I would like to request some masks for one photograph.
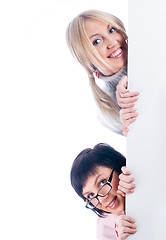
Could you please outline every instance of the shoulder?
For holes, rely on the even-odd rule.
[[[116,219],[117,219],[117,215],[115,214],[107,214],[106,217],[102,218],[99,217],[97,223],[98,225],[102,225],[109,226],[114,228]]]

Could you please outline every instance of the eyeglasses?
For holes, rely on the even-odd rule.
[[[99,190],[95,196],[90,199],[86,199],[86,208],[93,209],[98,205],[100,201],[99,202],[98,196],[100,197],[104,197],[110,192],[112,188],[111,183],[113,175],[114,169],[113,169],[110,176],[108,180]]]

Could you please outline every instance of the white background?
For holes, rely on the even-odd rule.
[[[49,0],[40,1],[36,0],[22,1],[2,1],[0,7],[0,35],[0,67],[0,144],[1,148],[0,155],[0,223],[1,227],[0,240],[23,239],[50,239],[95,239],[96,229],[96,215],[84,208],[84,203],[76,194],[70,185],[70,169],[74,159],[80,151],[87,147],[91,147],[100,142],[107,142],[126,156],[126,141],[124,137],[114,134],[100,124],[97,119],[95,105],[88,82],[88,78],[84,70],[72,57],[66,45],[65,32],[68,24],[76,15],[85,10],[96,9],[111,13],[119,17],[127,28],[127,0],[121,0],[85,1]]]

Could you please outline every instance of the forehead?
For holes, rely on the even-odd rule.
[[[94,34],[99,33],[102,31],[108,30],[107,29],[109,25],[108,23],[100,21],[96,19],[87,19],[85,22],[85,30],[88,36],[89,37]]]

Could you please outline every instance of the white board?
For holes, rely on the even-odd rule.
[[[166,227],[166,193],[165,189],[166,177],[165,171],[166,165],[166,147],[165,143],[166,135],[166,78],[165,74],[166,62],[166,47],[165,43],[166,35],[165,29],[166,17],[166,2],[162,0],[157,1],[153,0],[129,0],[129,18],[128,22],[129,38],[129,88],[140,92],[139,100],[136,105],[139,115],[137,121],[130,127],[130,131],[127,138],[127,164],[129,169],[131,169],[136,180],[136,190],[134,194],[128,195],[127,200],[127,214],[135,218],[137,223],[138,229],[137,233],[129,237],[129,239],[152,240],[165,239]]]

